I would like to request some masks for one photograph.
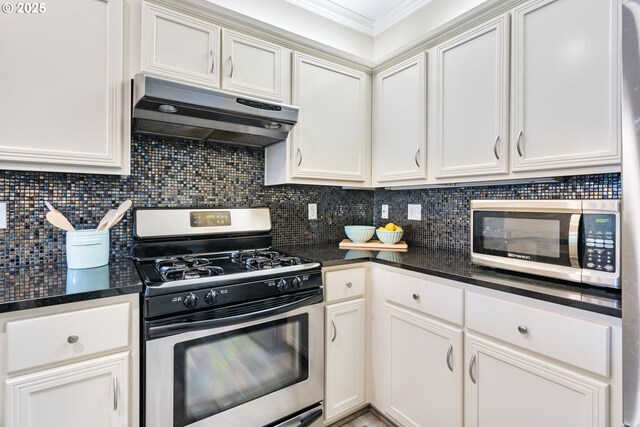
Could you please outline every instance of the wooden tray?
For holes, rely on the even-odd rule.
[[[408,251],[408,244],[404,241],[400,241],[394,244],[385,244],[378,240],[371,240],[367,242],[361,243],[357,243],[353,242],[349,239],[345,239],[340,242],[339,247],[341,249],[360,249],[377,250],[400,251]]]

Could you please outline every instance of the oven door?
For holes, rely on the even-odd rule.
[[[264,302],[256,302],[253,312],[243,306],[244,313],[221,317],[217,310],[171,321],[147,322],[146,363],[146,393],[145,418],[147,426],[263,426],[320,402],[324,395],[323,370],[324,361],[322,291],[303,293],[292,302],[291,297],[281,299],[282,304],[271,303],[271,307],[264,309]]]
[[[529,203],[525,201],[473,201],[472,206],[471,238],[472,242],[472,262],[484,265],[579,282],[581,281],[581,273],[579,253],[579,238],[582,206],[579,201],[556,201]]]

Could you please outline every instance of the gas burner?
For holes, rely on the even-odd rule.
[[[268,251],[257,251],[255,255],[259,257],[263,257],[268,258],[274,260],[282,256],[279,252],[270,250]]]
[[[235,251],[230,253],[230,258],[233,262],[244,263],[247,259],[256,257],[256,250],[241,250],[239,251]]]
[[[160,274],[164,281],[170,281],[222,275],[224,272],[222,268],[218,266],[212,266],[210,260],[206,258],[189,256],[182,257],[172,257],[156,259],[154,262],[155,267]]]
[[[273,268],[278,265],[271,259],[266,257],[260,256],[254,256],[256,257],[247,258],[244,262],[248,270],[260,270]]]
[[[274,261],[283,266],[299,265],[302,263],[300,259],[301,258],[296,257],[279,255]]]

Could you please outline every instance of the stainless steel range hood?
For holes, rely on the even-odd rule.
[[[265,146],[286,139],[289,132],[297,122],[298,108],[293,106],[269,102],[221,91],[163,79],[144,74],[138,74],[134,77],[133,97],[132,130],[135,132],[244,145]]]

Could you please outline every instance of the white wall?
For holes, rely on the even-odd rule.
[[[434,0],[412,14],[375,37],[374,46],[373,61],[376,62],[385,59],[394,52],[409,44],[422,36],[431,32],[442,25],[468,11],[484,2],[486,0]]]
[[[373,56],[373,38],[365,34],[330,20],[284,0],[207,0],[208,2],[277,27],[287,31],[323,44],[363,59],[370,63]]]

